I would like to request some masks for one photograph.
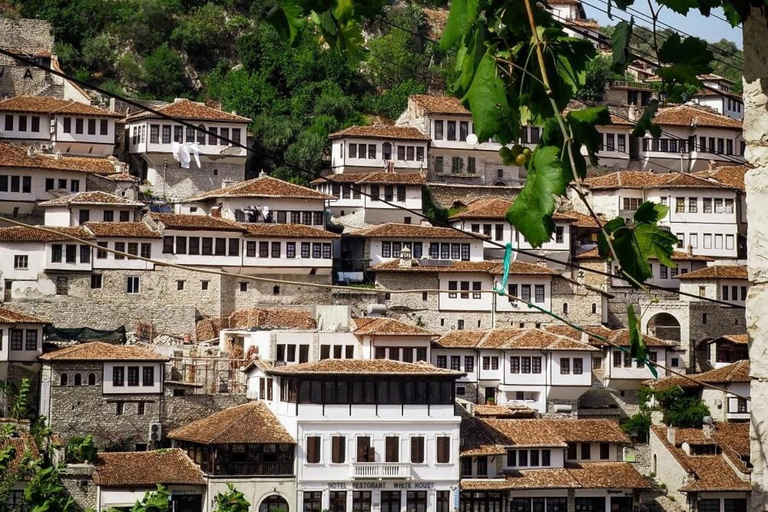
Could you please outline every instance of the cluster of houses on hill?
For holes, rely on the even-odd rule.
[[[257,512],[633,512],[672,502],[691,512],[747,512],[750,492],[749,371],[744,305],[748,293],[742,104],[723,77],[703,76],[707,88],[687,104],[660,108],[655,120],[663,136],[632,137],[632,125],[651,100],[650,71],[632,67],[638,81],[614,83],[604,92],[612,123],[601,127],[600,162],[583,185],[588,206],[574,196],[558,205],[552,239],[533,248],[505,216],[526,178],[525,167],[503,164],[496,141],[475,141],[472,116],[456,97],[414,94],[394,124],[350,127],[328,136],[330,171],[303,185],[265,175],[244,179],[250,118],[187,99],[155,104],[155,112],[95,105],[75,84],[0,61],[11,70],[0,80],[0,265],[0,382],[16,385],[29,378],[36,410],[63,442],[90,433],[101,452],[92,464],[68,464],[60,471],[65,486],[82,510],[127,509],[159,483],[169,488],[173,512],[213,512],[215,495],[233,484]],[[598,254],[599,220],[632,216],[645,200],[670,207],[660,224],[679,239],[671,268],[651,259],[653,290],[639,293]],[[710,409],[701,428],[677,428],[656,413],[648,432],[625,432],[619,424],[656,405],[640,389],[676,390]],[[51,39],[36,20],[0,20],[0,47],[10,34],[53,69],[59,69]],[[631,357],[626,305],[643,312],[640,324],[651,367]],[[549,7],[578,27],[594,30],[578,1],[556,0]],[[26,425],[0,442],[14,444],[16,460],[37,449]],[[518,143],[533,149],[541,136],[540,127],[526,126]],[[9,491],[9,505],[22,502],[24,478]],[[193,148],[190,165],[182,165],[182,148]],[[503,262],[507,243],[515,249],[508,267]],[[3,396],[0,417],[8,413],[12,401]],[[661,482],[670,501],[658,502]],[[444,212],[445,223],[429,219]]]

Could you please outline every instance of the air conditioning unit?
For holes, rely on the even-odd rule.
[[[162,437],[162,423],[151,423],[149,427],[149,433],[148,437],[150,442],[157,442],[161,441]]]

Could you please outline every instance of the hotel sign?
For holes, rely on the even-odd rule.
[[[360,490],[381,489],[404,490],[426,490],[435,488],[435,482],[429,481],[407,481],[363,481],[341,482],[328,482],[327,486],[329,490],[344,490],[350,488]]]

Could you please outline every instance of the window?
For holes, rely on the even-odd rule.
[[[30,329],[25,331],[26,336],[25,337],[25,350],[30,351],[36,351],[38,342],[38,331]]]
[[[726,243],[725,249],[729,250],[733,250],[734,248],[734,235],[726,235],[725,239]]]
[[[457,298],[457,294],[456,291],[458,287],[458,282],[456,281],[449,281],[448,284],[448,289],[449,291],[448,298]]]
[[[153,124],[151,125],[150,126],[150,143],[156,144],[159,143],[159,132],[160,128],[159,125]]]
[[[722,249],[723,247],[723,235],[721,234],[715,234],[715,249]]]
[[[453,157],[451,158],[452,164],[451,172],[454,173],[461,173],[461,172],[463,165],[463,161],[462,157]]]
[[[574,358],[573,361],[573,374],[578,375],[584,374],[583,373],[583,359],[581,358]]]
[[[467,162],[467,173],[473,174],[476,173],[476,158],[474,157],[468,157]]]
[[[139,386],[139,367],[135,366],[129,366],[127,369],[127,386]]]
[[[375,144],[369,144],[368,147],[368,159],[376,159],[377,147]]]
[[[137,415],[144,415],[145,413],[145,402],[139,402],[137,406]]]
[[[435,172],[438,173],[442,173],[444,168],[444,159],[442,156],[439,156],[435,157]]]
[[[220,256],[225,256],[227,247],[227,239],[223,238],[215,238],[215,255]]]
[[[706,249],[711,249],[712,247],[712,235],[710,234],[704,234],[703,237],[703,247]]]
[[[473,292],[472,297],[474,299],[480,299],[481,297],[481,282],[473,282],[472,284],[472,288]]]
[[[75,133],[78,134],[83,134],[84,122],[85,121],[81,118],[76,118],[75,121]]]
[[[447,140],[451,141],[455,141],[457,137],[456,130],[456,121],[447,121]]]
[[[698,211],[698,207],[697,209],[698,202],[697,198],[693,197],[689,198],[688,197],[689,207],[688,212],[691,213],[697,213]]]
[[[436,366],[439,368],[447,369],[447,356],[444,356],[440,355],[442,356],[437,356],[436,361]],[[377,358],[379,358],[378,355]]]
[[[308,436],[306,445],[307,463],[319,463],[321,456],[321,438],[318,436]]]
[[[615,149],[615,135],[611,133],[607,133],[609,134],[606,134],[606,150],[609,151],[614,151]]]
[[[385,439],[385,462],[399,462],[399,437],[393,436],[386,436]]]
[[[115,402],[116,408],[115,414],[118,415],[123,415],[124,409],[124,403],[121,401]]]
[[[88,385],[95,385],[96,383],[96,377],[94,373],[89,373],[88,378]]]
[[[535,285],[535,302],[538,303],[544,303],[545,289],[544,285]]]
[[[346,436],[332,436],[332,462],[338,464],[344,463],[346,458],[345,454],[346,444]]]
[[[127,284],[126,289],[128,294],[136,294],[140,293],[140,276],[128,276],[126,279]]]
[[[570,374],[570,359],[568,358],[561,358],[560,361],[560,374]]]
[[[246,292],[248,289],[248,283],[244,281],[239,283],[239,290],[242,292]]]
[[[154,367],[150,366],[145,366],[142,371],[142,375],[143,379],[142,382],[143,386],[150,387],[154,385]]]
[[[124,386],[124,376],[125,368],[121,366],[114,366],[112,373],[112,381],[113,386],[118,387]]]
[[[19,116],[19,118],[18,131],[22,132],[26,132],[27,130],[27,116]]]
[[[101,289],[102,287],[102,279],[103,279],[101,274],[91,274],[91,280],[90,278],[91,285],[91,289]]]
[[[445,436],[439,436],[436,441],[437,455],[436,459],[438,463],[443,463],[445,464],[450,463],[450,438]]]
[[[581,459],[586,460],[590,460],[591,458],[591,444],[589,443],[581,443]]]
[[[521,298],[523,301],[530,302],[531,298],[531,285],[521,285]]]
[[[610,457],[610,444],[608,443],[600,443],[600,459],[603,460],[608,460]]]
[[[15,255],[14,258],[14,268],[17,269],[28,269],[28,255]]]
[[[676,213],[684,213],[685,211],[685,198],[680,197],[676,197]]]

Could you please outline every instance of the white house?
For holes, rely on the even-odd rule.
[[[41,319],[5,308],[0,306],[0,340],[4,340],[0,348],[0,380],[5,381],[8,377],[8,363],[29,363],[36,362],[38,357],[42,354],[43,336],[43,328],[48,322]]]
[[[303,224],[325,230],[325,217],[326,201],[333,199],[333,196],[305,187],[263,175],[257,178],[232,184],[222,188],[202,193],[192,197],[177,205],[178,213],[189,214],[208,214],[227,219],[247,223]]]
[[[690,103],[708,107],[716,112],[733,118],[737,120],[743,120],[744,110],[743,100],[741,94],[733,91],[734,82],[727,78],[714,74],[703,75],[698,77],[702,82],[704,86],[691,98]]]
[[[629,463],[624,461],[623,450],[631,442],[617,423],[609,420],[567,419],[481,419],[477,417],[466,417],[462,419],[461,484],[460,510],[464,512],[513,510],[518,511],[543,510],[556,511],[563,510],[631,512],[638,507],[640,491],[650,488],[649,482]]]
[[[132,173],[148,183],[156,195],[179,199],[184,199],[203,191],[219,188],[226,182],[238,182],[244,179],[246,150],[226,140],[246,145],[247,129],[250,119],[185,99],[177,99],[171,104],[155,109],[165,114],[192,124],[217,136],[162,118],[148,111],[131,114],[125,120],[126,151],[129,155]],[[196,145],[200,155],[200,168],[193,162],[188,169],[181,168],[173,155],[173,143],[188,143]]]
[[[392,318],[378,317],[365,317],[352,319],[356,328],[352,333],[361,341],[363,357],[370,359],[386,359],[410,363],[424,361],[431,362],[431,341],[439,336],[435,333],[420,326],[408,324]]]
[[[628,329],[617,329],[607,337],[609,342],[600,344],[605,352],[603,363],[599,369],[602,370],[602,379],[606,387],[621,390],[634,390],[639,389],[643,381],[655,378],[648,366],[632,359],[630,352],[630,338]],[[677,344],[644,334],[642,338],[647,348],[647,357],[649,361],[677,371],[682,371],[682,361]],[[665,376],[666,370],[656,367],[659,376]]]
[[[429,146],[429,136],[412,127],[383,125],[354,126],[329,135],[331,141],[331,168],[334,173],[372,172],[390,170],[394,172],[424,172],[427,167],[427,153]]]
[[[727,302],[744,307],[748,293],[750,284],[746,265],[711,265],[699,270],[679,275],[680,285],[680,290],[702,297]],[[681,301],[696,301],[695,298],[680,296]]]
[[[501,144],[490,141],[478,144],[467,143],[467,137],[474,132],[471,114],[461,103],[458,98],[447,96],[413,95],[409,97],[407,109],[395,123],[399,126],[407,126],[415,128],[430,140],[428,170],[429,181],[460,183],[481,185],[522,186],[526,173],[521,167],[504,165],[498,153]],[[520,143],[536,145],[540,136],[540,129],[535,127],[525,127]]]
[[[26,149],[15,145],[0,143],[0,213],[14,217],[32,214],[38,202],[55,199],[64,195],[86,191],[86,179],[90,174],[108,175],[115,174],[118,164],[109,159],[101,157],[85,157],[44,154],[30,148]]]
[[[679,239],[678,248],[690,251],[693,255],[717,258],[737,258],[739,254],[739,238],[742,201],[740,189],[717,181],[689,174],[670,173],[660,174],[636,171],[622,171],[587,179],[589,197],[595,211],[609,218],[620,216],[630,219],[643,202],[649,201],[669,206],[669,211],[659,224],[667,228]],[[584,208],[576,201],[576,208]]]
[[[389,360],[347,360],[327,359],[321,361],[270,368],[254,366],[248,372],[248,390],[262,386],[262,380],[271,379],[271,391],[267,393],[266,403],[298,445],[296,461],[296,500],[304,510],[373,510],[373,503],[383,512],[395,512],[403,509],[449,511],[458,498],[459,473],[460,419],[454,411],[454,381],[462,373],[433,367],[427,363],[407,363]]]
[[[82,192],[39,203],[38,206],[45,208],[44,225],[49,226],[76,226],[91,222],[135,222],[141,219],[144,203],[99,191],[91,191],[89,192]]]
[[[2,121],[0,139],[31,145],[40,146],[49,152],[85,156],[109,156],[113,154],[116,142],[116,120],[120,118],[120,114],[75,101],[35,96],[17,96],[0,101],[0,117]]]
[[[711,415],[715,421],[726,422],[748,422],[750,418],[751,407],[750,396],[750,362],[748,358],[728,365],[696,375],[696,380],[705,384],[710,384],[726,390],[725,392],[720,390],[704,386],[701,387],[701,399],[709,407]]]
[[[403,223],[412,223],[416,215],[412,212],[422,213],[422,189],[426,182],[425,176],[421,173],[377,172],[357,172],[349,174],[334,174],[314,180],[312,184],[316,190],[333,197],[328,203],[333,222],[348,227],[361,228],[368,224],[379,224],[388,222]],[[399,208],[408,208],[411,212]]]
[[[550,412],[569,413],[575,411],[574,402],[591,387],[592,379],[592,356],[599,351],[589,344],[563,336],[538,329],[504,329],[500,328],[483,331],[455,331],[445,335],[433,343],[432,362],[438,367],[462,371],[466,374],[457,380],[457,396],[479,403],[514,404],[527,406],[542,414]]]

